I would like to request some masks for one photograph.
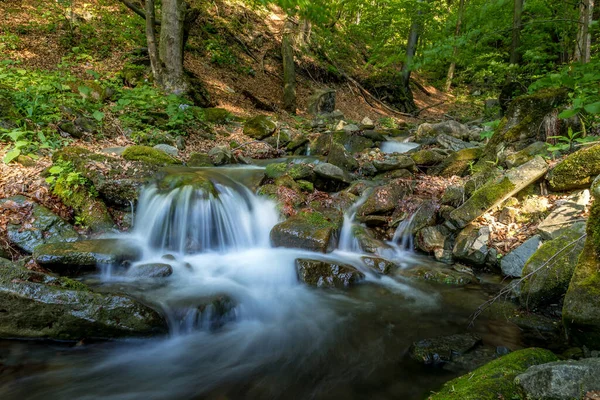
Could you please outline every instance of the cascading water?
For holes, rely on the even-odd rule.
[[[405,252],[414,250],[414,239],[412,234],[412,230],[414,218],[416,214],[416,212],[407,218],[400,222],[392,238],[391,243],[393,245],[399,250]]]
[[[359,242],[354,233],[354,228],[356,225],[355,219],[358,208],[367,200],[368,196],[371,192],[371,190],[366,190],[357,201],[344,213],[344,217],[338,245],[338,249],[342,251],[352,252],[356,252],[358,253],[362,251]]]

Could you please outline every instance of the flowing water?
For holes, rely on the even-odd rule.
[[[171,332],[168,337],[107,343],[94,343],[80,347],[57,343],[0,342],[0,398],[4,400],[31,399],[178,399],[420,399],[458,373],[418,365],[408,359],[405,353],[412,342],[423,338],[466,331],[469,315],[475,306],[485,300],[487,294],[477,285],[465,289],[414,284],[397,275],[383,277],[373,274],[361,263],[359,250],[353,243],[350,226],[343,235],[343,249],[326,255],[295,249],[271,248],[269,231],[279,221],[276,205],[222,174],[213,172],[216,192],[207,192],[186,186],[166,192],[150,185],[141,195],[135,219],[135,229],[127,237],[137,239],[144,247],[143,263],[169,260],[174,275],[160,279],[132,279],[126,271],[107,269],[102,275],[88,278],[100,290],[117,290],[129,293],[161,309],[168,318]],[[346,262],[354,265],[366,274],[365,282],[347,290],[328,290],[312,288],[297,282],[295,260],[300,257]],[[505,324],[481,320],[476,327],[488,345],[516,348],[522,345],[518,330]],[[400,252],[393,255],[409,266],[432,262],[425,258]],[[349,213],[348,224],[354,223]]]

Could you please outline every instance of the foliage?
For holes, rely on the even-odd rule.
[[[88,186],[92,188],[91,191],[95,193],[95,190],[89,181],[78,172],[76,172],[72,163],[63,161],[59,161],[52,164],[54,165],[47,170],[49,175],[46,180],[52,190],[58,185],[67,189],[70,194],[66,192],[66,195],[70,195],[76,190],[82,187]]]

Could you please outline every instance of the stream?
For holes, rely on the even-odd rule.
[[[164,279],[132,277],[127,271],[101,265],[97,274],[81,278],[97,290],[126,292],[161,310],[168,317],[170,332],[168,337],[110,342],[87,343],[73,347],[73,343],[0,341],[0,398],[4,400],[122,399],[421,399],[463,371],[423,366],[408,358],[408,347],[418,339],[468,332],[469,316],[500,285],[491,277],[482,276],[482,283],[454,287],[410,281],[398,274],[377,275],[362,264],[360,251],[351,237],[352,209],[347,214],[339,249],[326,255],[298,249],[272,248],[269,236],[272,227],[280,220],[275,203],[255,195],[246,187],[253,178],[252,169],[241,169],[235,173],[209,172],[216,192],[184,186],[168,190],[149,185],[140,196],[133,232],[119,236],[137,240],[144,248],[143,260],[135,264],[168,263],[174,274]],[[349,263],[365,274],[365,282],[345,290],[313,288],[298,282],[295,265],[297,257]],[[502,346],[515,350],[525,345],[517,327],[505,321],[479,319],[473,328],[490,348]],[[403,235],[395,235],[394,251],[385,255],[403,268],[436,264],[431,259],[412,252]]]

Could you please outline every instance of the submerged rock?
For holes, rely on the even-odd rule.
[[[0,337],[13,338],[71,340],[90,339],[107,339],[146,336],[167,333],[168,329],[165,321],[157,312],[126,296],[96,293],[89,290],[87,286],[79,282],[66,278],[58,278],[48,275],[27,270],[17,266],[5,266],[0,269]]]
[[[472,282],[474,278],[471,274],[460,272],[445,266],[434,267],[426,266],[418,266],[412,268],[399,271],[399,274],[405,277],[415,279],[442,284],[459,286],[466,285]]]
[[[362,256],[361,260],[366,266],[378,274],[382,274],[386,275],[393,271],[397,266],[396,264],[388,260],[378,257],[366,256]]]
[[[332,211],[325,213],[314,211],[309,212],[301,212],[276,225],[271,231],[270,237],[273,244],[277,247],[299,248],[326,253],[333,250],[337,245],[337,238],[341,229],[343,218],[342,213],[337,211]]]
[[[134,240],[108,239],[96,239],[94,240],[85,240],[69,243],[51,243],[38,246],[35,250],[33,256],[35,261],[39,264],[55,272],[62,274],[67,274],[76,273],[87,270],[93,270],[98,265],[112,265],[136,261],[141,257],[142,253],[141,247]]]
[[[463,376],[454,379],[448,382],[436,393],[429,397],[430,400],[491,400],[519,398],[519,389],[514,382],[515,377],[531,366],[556,361],[557,357],[547,349],[531,348],[510,353],[491,362]]]
[[[462,355],[481,343],[481,337],[475,334],[469,333],[458,334],[447,336],[441,336],[433,338],[424,339],[414,343],[410,346],[409,351],[410,358],[420,363],[429,364],[437,364],[452,361],[454,357]]]
[[[170,264],[160,263],[151,263],[149,264],[135,265],[129,268],[127,272],[127,276],[131,277],[142,278],[156,278],[167,277],[173,274],[173,269]]]
[[[562,191],[590,187],[593,181],[600,173],[600,145],[596,145],[591,147],[585,148],[572,153],[554,167],[548,174],[547,180],[551,189],[557,191]]]
[[[338,263],[332,263],[323,261],[306,259],[296,259],[296,267],[298,278],[301,282],[314,286],[322,288],[343,288],[354,284],[365,278],[364,275],[354,267],[350,265]]]
[[[577,361],[571,360],[553,362],[545,364],[532,366],[525,372],[517,376],[515,381],[524,391],[528,399],[537,400],[549,399],[558,400],[564,400],[577,399],[581,398],[582,394],[595,391],[600,391],[600,358],[590,358]]]

